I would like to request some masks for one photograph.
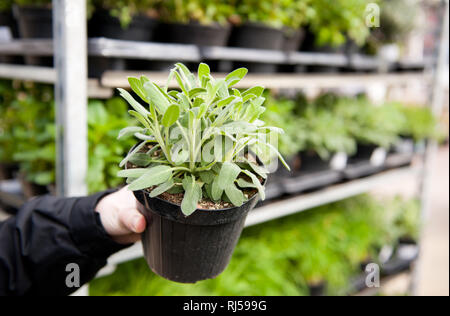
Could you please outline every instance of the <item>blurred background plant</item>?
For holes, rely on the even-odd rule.
[[[88,119],[89,163],[87,179],[88,186],[90,193],[94,193],[121,185],[124,181],[117,177],[117,173],[120,169],[119,164],[127,152],[127,150],[133,146],[134,142],[132,138],[118,140],[117,137],[121,129],[134,123],[130,121],[129,116],[124,115],[128,109],[128,105],[120,98],[113,98],[104,103],[97,100],[90,101],[88,108]]]
[[[55,124],[53,87],[48,85],[41,85],[28,82],[10,81],[0,81],[0,96],[0,162],[5,163],[18,163],[22,173],[29,182],[44,186],[55,183],[55,141],[56,133]],[[89,170],[87,178],[89,192],[93,193],[120,185],[122,180],[116,177],[119,162],[133,144],[132,139],[125,139],[117,140],[117,136],[120,130],[130,124],[130,120],[127,114],[128,105],[120,98],[113,98],[104,102],[96,100],[90,101],[88,107]]]
[[[388,148],[397,142],[399,138],[400,130],[405,123],[405,119],[401,112],[387,104],[377,105],[372,104],[363,96],[358,98],[342,98],[336,105],[336,115],[342,117],[351,135],[359,144],[368,145],[373,145]]]
[[[108,10],[111,16],[116,18],[120,21],[122,28],[126,29],[132,21],[134,16],[139,15],[145,15],[150,17],[157,18],[159,14],[156,7],[159,3],[164,2],[161,0],[88,0],[88,7],[89,15],[92,15],[93,12],[97,10]]]
[[[13,2],[13,0],[4,0],[0,1],[0,12],[4,12],[10,10],[12,6]]]
[[[316,44],[320,46],[330,45],[331,46],[339,46],[346,43],[348,37],[358,45],[362,46],[369,35],[369,28],[366,26],[364,17],[367,4],[374,1],[362,0],[315,0],[311,2],[311,13],[308,20],[308,25],[310,29],[316,36]]]
[[[13,3],[23,7],[50,7],[52,4],[52,0],[13,0]]]
[[[234,9],[232,5],[232,1],[218,0],[195,0],[191,1],[175,0],[167,0],[163,1],[160,1],[160,5],[158,6],[161,17],[163,21],[173,23],[181,23],[185,24],[195,22],[206,25],[216,24],[220,24],[224,25],[228,23],[229,17],[234,13]]]
[[[14,82],[13,86],[16,92],[15,97],[10,104],[9,110],[13,118],[10,127],[10,132],[14,140],[14,148],[13,161],[19,163],[21,172],[27,181],[43,186],[54,183],[55,173],[54,167],[55,157],[55,143],[56,131],[54,121],[54,109],[53,88],[50,86],[39,85],[29,82]]]

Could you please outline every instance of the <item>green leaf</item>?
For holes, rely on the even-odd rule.
[[[265,179],[267,179],[268,170],[263,167],[260,166],[247,160],[247,162],[250,167],[254,172],[260,176]]]
[[[241,81],[246,75],[248,73],[248,69],[244,68],[239,68],[228,75],[225,79],[226,82],[229,88],[235,85]]]
[[[184,80],[188,85],[188,90],[190,90],[196,88],[196,81],[194,76],[185,65],[181,63],[177,63],[176,66],[180,71],[181,75],[184,79]]]
[[[175,71],[174,73],[176,80],[177,81],[180,88],[184,94],[184,95],[189,96],[189,94],[188,90],[185,85],[179,73]]]
[[[169,179],[169,180],[163,183],[151,191],[150,196],[151,197],[153,198],[158,196],[166,192],[171,189],[174,185],[173,179]]]
[[[145,174],[149,171],[149,169],[143,168],[136,168],[132,169],[120,170],[117,175],[119,177],[127,178],[130,177],[137,178]]]
[[[130,184],[129,188],[131,191],[135,191],[145,189],[157,185],[161,184],[165,182],[171,178],[172,174],[172,168],[168,166],[161,165],[147,169],[147,172],[138,178]]]
[[[142,81],[140,79],[132,77],[128,77],[128,81],[132,90],[140,97],[143,101],[148,102],[148,98],[144,89]]]
[[[248,94],[246,95],[242,98],[242,102],[245,103],[253,99],[257,98],[257,96],[253,94]]]
[[[183,187],[179,185],[175,185],[167,191],[170,194],[176,194],[183,193],[184,191]]]
[[[242,95],[244,97],[252,94],[258,96],[256,97],[260,97],[264,92],[264,87],[260,86],[255,86],[243,92]]]
[[[145,142],[142,142],[138,145],[122,160],[119,165],[122,169],[125,165],[130,159],[133,155],[137,153],[145,146],[147,142],[143,141]]]
[[[151,129],[151,127],[149,122],[144,116],[137,112],[133,110],[129,110],[128,113],[137,119],[145,128],[150,129]]]
[[[148,95],[150,100],[156,107],[161,114],[164,114],[169,106],[170,106],[170,103],[168,99],[154,83],[150,82],[146,82],[144,85],[144,88]]]
[[[217,176],[212,183],[211,194],[213,201],[220,201],[222,197],[223,193],[224,190],[220,188],[218,184],[219,179]]]
[[[163,126],[168,127],[172,126],[178,120],[180,113],[180,109],[178,105],[174,104],[167,109],[163,117],[162,122]]]
[[[239,207],[243,205],[245,201],[245,197],[242,191],[238,189],[234,183],[232,185],[228,186],[225,190],[226,195],[233,205]]]
[[[262,200],[265,200],[265,189],[258,178],[252,173],[246,170],[243,170],[243,174],[244,173],[251,178],[252,181],[255,188],[257,189],[260,196]],[[238,184],[239,186],[239,181]]]
[[[229,162],[225,162],[222,166],[219,176],[218,185],[221,190],[225,190],[229,187],[234,185],[234,182],[237,178],[241,171],[240,167],[233,163]]]
[[[211,82],[208,83],[207,88],[207,98],[206,102],[209,104],[211,104],[215,99],[218,91],[221,86],[225,84],[223,80],[218,80],[213,86]]]
[[[202,197],[202,190],[200,186],[196,181],[194,176],[186,176],[183,180],[183,187],[185,191],[185,194],[181,205],[181,209],[184,215],[188,216],[195,212],[197,208],[198,203]]]
[[[143,106],[132,97],[126,90],[119,88],[120,95],[133,107],[133,109],[144,117],[146,118],[150,113],[150,112],[146,110]]]
[[[216,176],[213,171],[204,171],[199,174],[200,178],[204,183],[211,184],[214,180]]]
[[[218,102],[218,107],[222,107],[226,106],[235,100],[236,100],[238,99],[234,96],[229,96],[231,97],[228,97]]]
[[[178,93],[177,96],[179,104],[185,112],[186,111],[190,108],[190,103],[188,97],[183,93]]]
[[[142,132],[144,129],[141,127],[135,127],[131,126],[133,127],[127,127],[121,130],[119,134],[118,139],[122,139],[123,138],[128,137],[135,134],[135,133]]]
[[[210,68],[207,64],[203,63],[200,63],[198,69],[198,79],[199,83],[203,86],[202,87],[203,88],[207,87],[202,85],[203,82],[203,77],[209,77],[210,73]]]
[[[136,153],[129,159],[130,163],[139,167],[147,167],[152,161],[152,157],[145,153]]]
[[[148,135],[144,134],[137,132],[139,133],[135,133],[134,136],[139,139],[145,141],[153,141],[153,142],[155,141],[155,137],[151,135]]]
[[[202,88],[195,88],[191,90],[190,89],[188,96],[189,94],[189,98],[192,99],[196,97],[200,94],[203,94],[207,92],[207,90]]]

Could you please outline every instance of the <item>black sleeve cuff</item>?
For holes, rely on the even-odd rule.
[[[90,196],[76,199],[70,214],[70,230],[72,238],[80,251],[86,255],[91,257],[102,258],[106,258],[115,253],[130,246],[131,245],[122,245],[117,243],[108,235],[103,226],[100,219],[100,215],[95,210],[98,203],[103,197],[116,191],[117,190],[109,190]]]

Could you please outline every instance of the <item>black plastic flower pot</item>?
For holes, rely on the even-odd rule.
[[[13,38],[17,38],[19,36],[17,24],[15,20],[11,11],[3,11],[5,12],[0,12],[0,26],[2,26],[9,27],[11,34]]]
[[[255,207],[258,200],[257,195],[253,196],[249,201],[240,207],[221,210],[198,210],[188,217],[184,216],[179,205],[157,198],[151,198],[148,192],[143,190],[134,192],[136,199],[145,207],[141,210],[147,221],[147,227],[142,238],[145,257],[149,266],[153,272],[169,280],[181,283],[195,283],[199,281],[217,277],[227,266],[243,229],[248,212]]]
[[[330,160],[323,160],[316,152],[312,151],[304,151],[299,154],[300,164],[300,169],[304,171],[306,170],[311,171],[321,171],[325,170],[330,169]]]
[[[229,46],[234,47],[271,50],[281,51],[285,43],[285,39],[283,30],[266,26],[262,24],[252,23],[246,23],[239,27],[235,27],[231,33],[229,44]],[[250,72],[257,73],[273,73],[277,71],[277,65],[273,64],[250,62],[240,62],[235,63],[234,67],[244,67],[248,68]]]
[[[387,155],[385,164],[388,169],[392,169],[397,168],[409,166],[412,164],[415,155],[414,148],[415,144],[413,138],[402,137],[398,142],[391,147]]]
[[[282,29],[274,28],[260,24],[252,23],[247,23],[240,26],[234,28],[232,32],[230,37],[229,46],[235,47],[250,48],[272,50],[282,50],[284,42],[284,34]]]
[[[353,156],[349,157],[349,162],[347,168],[343,172],[345,179],[351,180],[375,174],[382,171],[386,168],[386,157],[379,159],[379,157],[375,157],[378,150],[383,150],[375,145],[359,144],[357,148],[357,153]]]
[[[0,180],[6,180],[13,179],[15,174],[18,170],[18,166],[16,164],[10,163],[0,163]]]
[[[19,30],[19,34],[22,39],[50,39],[53,37],[52,10],[51,8],[41,7],[24,7],[14,6],[14,15],[17,21]],[[53,57],[47,57],[25,56],[25,62],[30,65],[53,67]]]
[[[109,11],[105,10],[98,10],[93,15],[88,24],[88,31],[89,37],[102,37],[114,39],[133,41],[153,41],[156,28],[158,24],[158,21],[145,15],[134,15],[128,27],[122,27],[119,19],[110,15]]]
[[[324,44],[325,45],[317,45],[317,38],[315,34],[307,27],[304,32],[304,37],[302,43],[300,47],[300,51],[309,52],[323,53],[336,54],[344,54],[346,51],[346,44],[336,46]]]
[[[298,51],[304,39],[305,35],[305,31],[302,29],[285,29],[283,35],[284,36],[282,49],[285,51],[289,52]]]
[[[154,41],[156,31],[158,24],[157,20],[145,15],[134,15],[128,27],[122,27],[119,19],[113,16],[106,10],[98,10],[93,15],[88,24],[88,33],[90,38],[103,37],[113,39],[132,41],[138,41],[147,42]],[[89,57],[89,75],[92,77],[100,77],[106,70],[144,70],[148,68],[149,61],[138,60],[140,61],[115,58]]]
[[[231,29],[229,26],[223,26],[218,24],[208,25],[202,25],[198,23],[190,23],[186,24],[176,23],[162,23],[158,26],[157,37],[154,39],[159,42],[177,44],[188,44],[200,46],[226,46],[227,44]],[[159,61],[151,61],[149,67],[150,70],[159,71],[169,71],[177,61],[175,60],[168,60],[166,61],[163,60]],[[188,68],[199,66],[196,64],[192,63],[187,63]]]
[[[290,176],[284,178],[283,181],[284,191],[289,194],[297,194],[303,192],[321,188],[339,182],[342,178],[341,172],[331,169],[331,160],[324,160],[316,153],[311,151],[299,153],[294,161],[294,169]]]
[[[303,52],[310,52],[328,54],[345,54],[346,50],[346,46],[345,44],[337,46],[327,45],[318,45],[316,35],[307,27],[304,32],[304,37],[299,50]],[[340,68],[335,66],[317,65],[309,66],[307,68],[307,72],[318,73],[327,73],[331,74],[340,72]],[[296,67],[296,72],[304,72],[305,70],[304,66],[301,65]]]
[[[189,23],[185,24],[177,23],[165,23],[160,25],[158,34],[162,35],[157,40],[161,42],[174,43],[198,45],[199,46],[226,46],[229,38],[231,28],[228,26],[223,26],[218,24],[208,25],[204,25],[197,23]]]

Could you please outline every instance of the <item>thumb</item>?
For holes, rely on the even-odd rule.
[[[139,233],[145,232],[144,231],[146,227],[146,222],[145,218],[138,210],[134,209],[130,209],[128,210],[124,210],[120,211],[119,216],[119,220],[122,227],[124,227],[131,232],[134,233],[141,234]]]

